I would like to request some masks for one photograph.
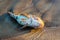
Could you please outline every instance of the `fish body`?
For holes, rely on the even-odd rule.
[[[10,12],[9,11],[10,16],[14,18],[18,23],[22,25],[26,25],[34,28],[40,28],[44,26],[44,22],[38,17],[37,18],[34,14],[34,16],[30,14],[29,15],[29,19],[27,16],[21,15],[16,15]]]

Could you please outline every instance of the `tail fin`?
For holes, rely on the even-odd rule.
[[[12,12],[8,12],[11,17],[16,18],[16,14],[15,16]]]

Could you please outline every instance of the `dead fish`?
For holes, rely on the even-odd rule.
[[[36,16],[31,14],[28,15],[24,14],[26,15],[22,14],[23,15],[19,14],[21,15],[15,15],[14,13],[10,12],[8,12],[12,18],[13,17],[19,24],[24,25],[25,25],[23,28],[27,26],[29,26],[35,28],[43,28],[44,27],[44,23],[42,19]]]

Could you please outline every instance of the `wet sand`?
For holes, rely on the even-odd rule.
[[[7,0],[5,1],[1,0],[0,3],[1,1],[0,6],[0,39],[3,40],[60,40],[60,5],[59,7],[60,3],[60,0],[56,0],[56,3],[55,1],[54,5],[50,11],[49,11],[45,14],[43,19],[46,21],[47,20],[48,21],[45,28],[43,29],[45,30],[39,30],[41,29],[35,30],[34,30],[30,28],[28,28],[21,30],[17,31],[19,30],[15,28],[20,27],[21,27],[17,22],[6,13],[9,8],[13,3],[15,0],[10,0],[12,1]],[[31,32],[31,30],[32,30],[32,31]]]

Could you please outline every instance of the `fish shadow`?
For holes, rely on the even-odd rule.
[[[21,29],[20,29],[23,25],[18,24],[18,22],[14,19],[11,17],[10,17],[8,13],[6,13],[0,16],[0,38],[6,38],[16,36],[26,34],[30,32],[31,30],[32,29],[34,28],[28,27]]]

